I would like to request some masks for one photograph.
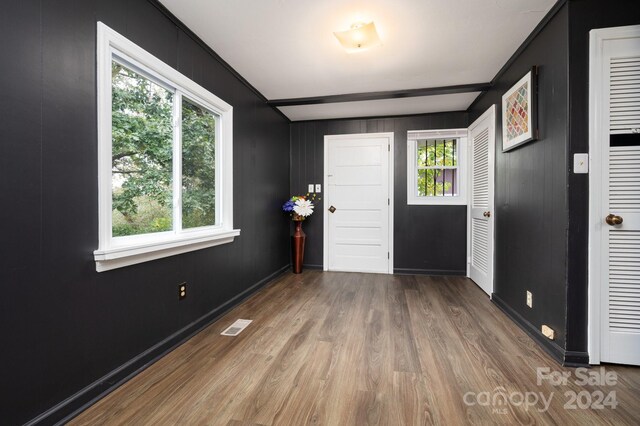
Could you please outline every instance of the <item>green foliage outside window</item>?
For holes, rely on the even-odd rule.
[[[182,113],[182,148],[183,152],[182,171],[182,218],[183,228],[191,228],[215,224],[215,140],[216,116],[210,112],[188,101],[183,98]]]
[[[174,94],[160,85],[114,61],[112,65],[112,190],[113,216],[112,233],[113,237],[173,230],[173,128],[172,121]],[[188,228],[215,224],[215,115],[183,99],[182,107],[183,149],[182,169],[183,199],[182,207],[183,227]]]
[[[457,191],[456,178],[458,161],[457,154],[457,139],[435,139],[433,140],[422,140],[417,142],[418,196],[450,196],[457,195]]]

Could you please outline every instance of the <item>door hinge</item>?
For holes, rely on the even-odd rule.
[[[390,144],[388,144],[388,150],[390,153]]]
[[[390,252],[386,253],[388,254],[388,259],[390,259]]]
[[[390,198],[388,198],[388,205],[390,205]]]

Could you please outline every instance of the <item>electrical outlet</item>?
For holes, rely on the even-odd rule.
[[[314,191],[314,184],[308,184],[308,193],[313,193]]]
[[[526,294],[526,303],[529,308],[532,308],[532,303],[533,305],[532,298],[532,293],[529,291],[527,291]]]
[[[315,187],[315,192],[317,193],[321,193],[321,184],[316,184]]]
[[[186,282],[185,282],[178,285],[178,291],[179,301],[181,301],[185,299],[186,297],[187,286]]]
[[[554,340],[555,336],[555,331],[546,325],[542,325],[541,327],[541,331],[544,336],[551,340]]]

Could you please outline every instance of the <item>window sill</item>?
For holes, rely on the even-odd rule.
[[[94,257],[96,264],[96,271],[101,272],[158,259],[214,246],[233,242],[236,236],[240,236],[240,229],[234,229],[230,230],[224,230],[197,236],[183,236],[175,237],[158,242],[123,246],[94,251]]]
[[[410,197],[407,202],[407,205],[467,205],[467,200],[459,196],[454,197]]]

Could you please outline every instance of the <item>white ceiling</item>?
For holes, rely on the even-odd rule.
[[[556,0],[379,0],[361,1],[339,0],[160,0],[163,4],[269,100],[354,93],[424,88],[489,82],[554,4]],[[367,51],[349,54],[339,45],[332,32],[348,29],[353,22],[375,22],[383,44]],[[331,118],[337,114],[328,104],[281,108],[291,119]],[[426,102],[422,111],[415,111],[415,99],[405,98],[391,103],[377,115],[396,115],[404,102],[412,104],[405,108],[415,112],[431,112],[434,106],[432,101]],[[465,110],[475,97],[453,95],[436,96],[440,101],[451,99],[441,110]],[[353,111],[343,104],[341,116],[356,116],[366,102],[354,102]],[[382,105],[382,101],[365,101]]]

